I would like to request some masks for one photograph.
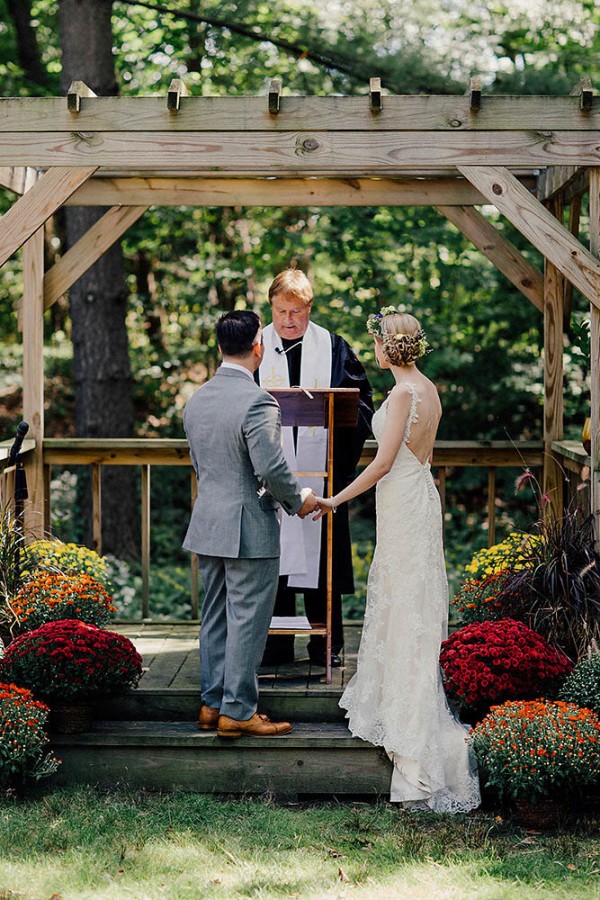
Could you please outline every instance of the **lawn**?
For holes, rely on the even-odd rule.
[[[600,897],[600,818],[592,815],[547,834],[528,832],[488,812],[456,817],[401,811],[387,804],[348,803],[279,804],[268,798],[232,800],[189,794],[101,793],[81,788],[55,791],[26,798],[3,796],[0,800],[0,898],[85,898],[324,897],[382,898],[484,898],[488,900],[543,898],[578,900]]]

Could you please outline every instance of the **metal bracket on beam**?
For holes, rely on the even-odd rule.
[[[167,97],[167,109],[170,111],[178,111],[180,108],[181,97],[186,97],[190,95],[187,87],[182,79],[173,79],[169,87]]]
[[[281,97],[282,83],[280,79],[272,79],[269,84],[268,99],[268,110],[271,115],[277,115],[280,110],[280,101]]]
[[[370,78],[370,112],[377,113],[381,112],[382,106],[381,79],[378,77]]]
[[[474,77],[470,79],[469,84],[470,110],[477,113],[481,107],[481,81],[479,77]]]
[[[67,107],[70,112],[79,114],[81,106],[81,101],[82,97],[91,98],[98,96],[82,81],[72,81],[67,93]]]

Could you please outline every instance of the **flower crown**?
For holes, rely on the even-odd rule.
[[[425,332],[421,329],[413,335],[408,335],[400,333],[394,334],[384,334],[382,327],[382,321],[384,317],[394,314],[400,314],[404,312],[393,306],[382,307],[379,312],[369,315],[366,326],[369,333],[382,339],[387,349],[391,349],[395,346],[402,355],[413,361],[431,352],[431,348],[426,338]]]

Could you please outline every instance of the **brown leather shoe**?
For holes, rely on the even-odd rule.
[[[289,733],[292,729],[292,724],[285,722],[271,722],[269,718],[264,714],[257,713],[247,720],[236,720],[230,717],[224,715],[220,715],[218,721],[218,737],[235,738],[242,736],[254,736],[256,737],[281,735]]]
[[[219,710],[203,705],[202,705],[199,713],[198,722],[198,728],[201,730],[214,730],[217,728],[219,717]]]

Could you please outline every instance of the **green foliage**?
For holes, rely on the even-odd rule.
[[[560,691],[559,698],[566,702],[574,703],[579,706],[591,709],[600,715],[600,652],[596,651],[592,656],[580,661],[566,679]]]

